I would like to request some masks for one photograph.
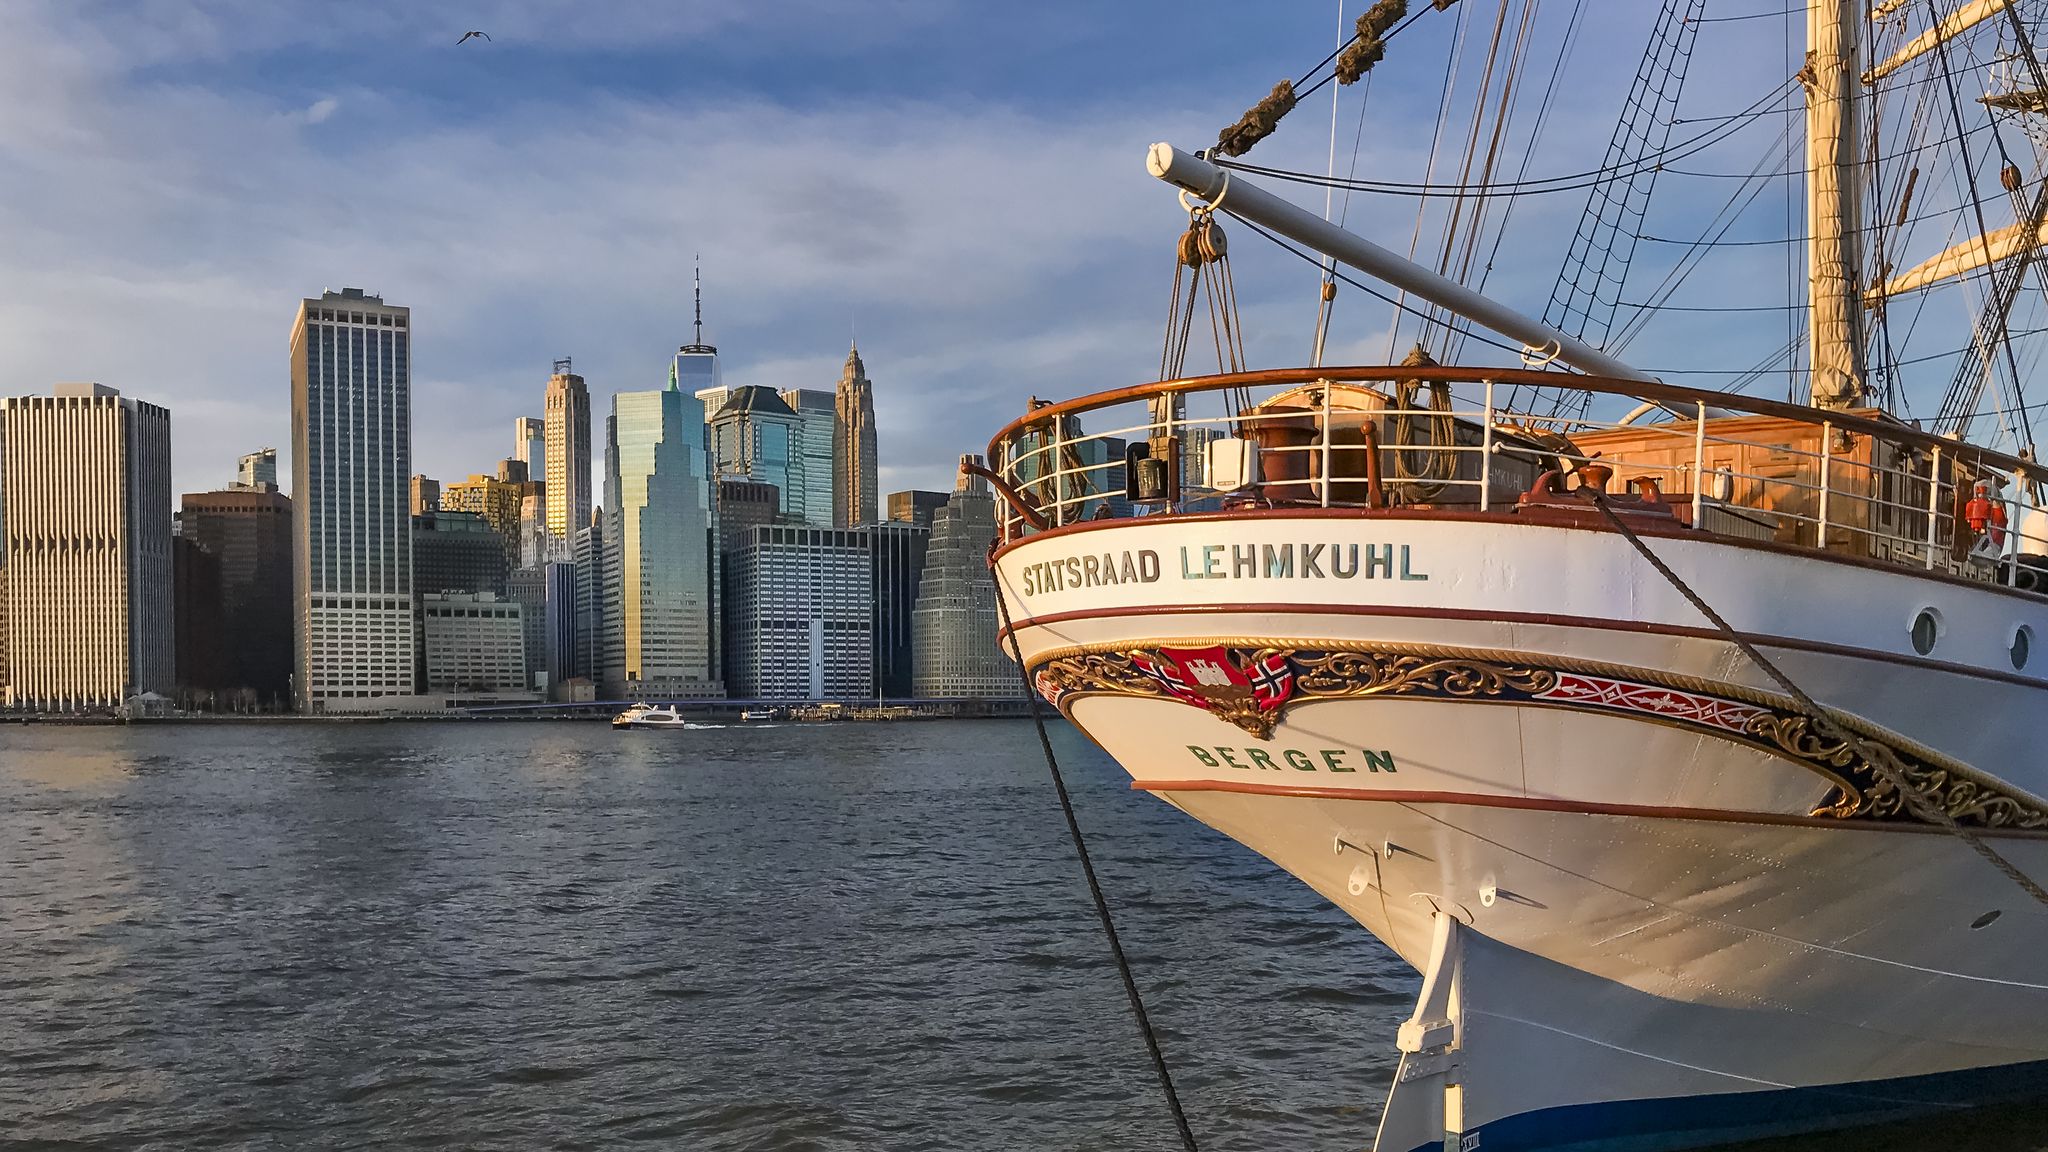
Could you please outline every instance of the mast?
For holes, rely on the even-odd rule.
[[[1858,77],[1858,14],[1851,11],[1849,0],[1811,0],[1808,9],[1809,52],[1800,78],[1807,91],[1809,270],[1811,403],[1818,408],[1849,408],[1862,403],[1864,384],[1856,225],[1859,215],[1855,188],[1856,110],[1853,96]]]

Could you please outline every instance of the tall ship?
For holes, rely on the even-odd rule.
[[[1422,974],[1375,1147],[1677,1149],[2048,1097],[2048,688],[2048,541],[2028,396],[2048,328],[2048,133],[2037,7],[2017,0],[1817,0],[1786,15],[1680,0],[1644,5],[1380,0],[1347,25],[1330,59],[1267,97],[1200,153],[1156,143],[1144,160],[1185,206],[1159,380],[1032,405],[990,441],[984,473],[1002,496],[995,570],[1005,638],[1038,692],[1159,798],[1255,850],[1335,903]],[[1427,96],[1441,68],[1445,98],[1424,171],[1404,182],[1344,172],[1336,106],[1324,172],[1255,164],[1246,153],[1296,106],[1364,79]],[[1617,22],[1650,28],[1599,168],[1546,173],[1545,118],[1577,74],[1607,68],[1585,39]],[[1321,297],[1307,366],[1250,366],[1231,260],[1293,261]],[[1494,275],[1528,229],[1562,230],[1561,200],[1584,200],[1547,304],[1527,276]],[[1341,226],[1338,196],[1355,223],[1380,207],[1416,223],[1405,255]],[[1638,367],[1629,345],[1653,324],[1678,325],[1656,368]],[[1385,341],[1384,362],[1333,366],[1325,350]],[[1788,37],[1738,61],[1739,38],[1769,27]],[[1367,339],[1331,339],[1349,308]]]

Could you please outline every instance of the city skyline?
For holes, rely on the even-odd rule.
[[[1157,372],[1167,253],[1186,216],[1141,163],[1153,140],[1203,145],[1280,75],[1299,75],[1337,32],[1332,10],[1285,5],[1202,73],[1106,66],[1139,40],[1163,55],[1196,48],[1223,5],[1056,6],[1026,14],[929,5],[875,12],[754,7],[497,12],[491,41],[454,49],[438,10],[373,0],[362,24],[302,21],[247,3],[173,6],[185,17],[96,23],[87,9],[30,0],[9,26],[12,67],[0,75],[0,155],[41,176],[0,209],[16,245],[0,257],[0,320],[18,393],[64,379],[97,379],[182,413],[174,489],[214,485],[212,455],[287,442],[276,404],[277,299],[354,283],[435,317],[415,370],[416,471],[446,478],[505,455],[506,422],[472,421],[477,410],[533,415],[530,382],[555,357],[573,353],[600,413],[612,392],[660,386],[663,351],[691,339],[691,266],[702,254],[706,343],[726,346],[731,379],[774,389],[830,388],[851,335],[882,376],[876,419],[899,443],[884,458],[880,490],[950,489],[952,464],[1051,380],[1073,393],[1137,383]],[[1299,361],[1313,329],[1314,269],[1238,230],[1236,275],[1253,360]],[[1541,169],[1564,173],[1596,167],[1617,92],[1562,92]],[[1380,91],[1359,172],[1407,159],[1435,117],[1435,97]],[[1328,363],[1384,360],[1388,307],[1344,290]],[[1295,116],[1260,147],[1261,164],[1323,170],[1328,107],[1320,117]],[[1406,250],[1414,213],[1360,197],[1348,221],[1376,242]],[[1636,47],[1655,11],[1624,6],[1597,40]],[[1422,20],[1402,53],[1438,52],[1451,21]],[[1565,245],[1571,221],[1530,230],[1517,243]],[[93,324],[117,314],[132,340],[94,340]],[[1010,32],[1042,21],[1073,33],[1053,40]],[[1017,170],[1047,174],[1029,191],[1004,185]],[[1525,303],[1549,281],[1500,286]],[[1656,368],[1674,357],[1647,346],[1640,362]],[[1598,116],[1597,141],[1573,131]],[[1319,190],[1294,197],[1320,212]]]

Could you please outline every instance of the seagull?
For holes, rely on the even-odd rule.
[[[492,38],[485,32],[478,30],[472,30],[464,33],[462,37],[458,40],[458,46],[473,38],[480,37],[490,42]]]

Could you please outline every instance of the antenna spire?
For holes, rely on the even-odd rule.
[[[701,253],[694,257],[696,267],[695,271],[693,293],[694,297],[695,317],[694,327],[695,331],[694,344],[702,345],[701,268]]]

